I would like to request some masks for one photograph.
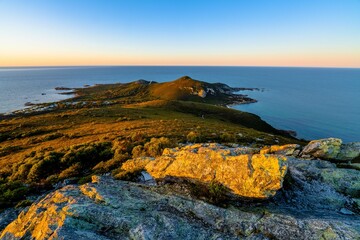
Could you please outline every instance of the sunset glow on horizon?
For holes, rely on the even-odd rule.
[[[353,0],[343,1],[287,1],[283,0],[267,1],[263,0],[249,1],[148,1],[144,0],[120,1],[81,0],[77,1],[13,0],[0,0],[0,67],[16,66],[125,65],[250,66],[292,66],[315,67],[360,67],[360,1]]]

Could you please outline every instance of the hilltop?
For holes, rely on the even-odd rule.
[[[140,80],[123,84],[113,84],[99,85],[89,88],[82,88],[76,90],[77,97],[74,99],[81,100],[87,100],[92,99],[114,101],[118,103],[136,103],[154,100],[180,101],[188,101],[206,103],[223,106],[235,104],[243,104],[256,102],[256,100],[250,98],[245,95],[237,94],[235,93],[247,88],[233,88],[221,83],[209,83],[193,79],[187,76],[184,76],[180,78],[169,82],[160,83],[153,81]]]

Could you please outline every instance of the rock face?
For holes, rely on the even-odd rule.
[[[328,138],[326,139],[314,140],[312,141],[302,150],[301,155],[303,157],[311,156],[312,157],[324,159],[335,159],[339,153],[342,142],[342,140],[341,139],[333,138]]]
[[[358,169],[360,169],[358,165],[360,158],[360,142],[355,142],[343,144],[341,139],[333,138],[329,138],[327,139],[313,140],[306,146],[305,146],[300,155],[303,159],[304,158],[312,159],[310,158],[329,159],[334,160],[339,162],[343,162],[343,164],[350,164],[346,166]],[[288,145],[286,145],[279,147],[284,147]]]
[[[322,213],[316,214],[308,208],[312,205],[301,205],[303,185],[289,190],[290,195],[296,203],[281,201],[274,205],[270,204],[262,206],[244,208],[240,207],[221,208],[201,201],[159,190],[161,186],[151,187],[134,183],[114,180],[110,177],[93,177],[93,182],[81,186],[70,185],[49,194],[44,198],[30,207],[27,211],[20,214],[17,219],[5,228],[0,237],[2,239],[134,239],[360,239],[359,230],[360,224],[358,215],[342,215],[332,211],[333,203],[329,202],[325,205],[316,205]],[[302,184],[301,180],[306,172],[306,167],[303,171],[299,171],[294,177],[296,183]],[[332,192],[331,188],[320,197],[324,202]],[[300,216],[296,211],[293,206],[299,206]],[[295,172],[299,163],[295,162],[293,168]],[[346,201],[346,197],[339,197],[339,201]],[[319,196],[315,193],[313,199]],[[310,164],[311,160],[305,163]]]
[[[156,179],[163,179],[167,177],[183,178],[208,183],[214,181],[223,185],[233,193],[242,197],[257,198],[268,198],[274,196],[276,191],[280,189],[287,169],[287,162],[285,157],[276,155],[252,154],[239,154],[242,149],[232,148],[226,148],[218,144],[195,144],[179,149],[165,149],[163,155],[154,160],[144,159],[135,159],[123,165],[123,170],[131,170],[131,168],[144,167],[149,174]]]
[[[351,142],[353,143],[344,144],[341,146],[340,151],[337,157],[337,159],[341,160],[346,161],[352,160],[360,156],[360,142]]]
[[[264,147],[260,150],[260,154],[278,154],[287,156],[291,156],[296,155],[299,153],[300,145],[296,144],[287,144],[285,145],[280,145],[282,146],[276,145],[268,146]]]
[[[360,205],[358,204],[360,195],[360,176],[359,171],[352,169],[337,168],[336,164],[321,160],[313,160],[309,161],[295,158],[289,158],[289,167],[285,189],[281,190],[281,194],[286,194],[276,200],[282,199],[291,204],[293,204],[299,209],[308,209],[312,211],[323,211],[324,209],[331,210],[327,214],[332,214],[338,212],[343,208],[349,208],[355,212],[360,213]]]
[[[0,213],[0,232],[2,228],[3,229],[17,217],[20,212],[19,213],[18,209],[16,209],[10,208],[5,210],[1,212]]]

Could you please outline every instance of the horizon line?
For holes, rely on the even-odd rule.
[[[115,65],[104,65],[98,64],[100,65],[25,65],[11,66],[13,65],[5,66],[0,66],[0,68],[49,68],[54,67],[52,68],[69,67],[250,67],[257,68],[255,67],[270,68],[326,68],[347,69],[360,69],[360,65],[359,67],[336,66],[298,66],[286,65],[282,66],[274,65],[276,66],[266,65],[145,65],[121,65],[123,64]]]

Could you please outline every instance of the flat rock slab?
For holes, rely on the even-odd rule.
[[[17,219],[7,226],[1,234],[0,239],[94,239],[185,239],[295,239],[359,239],[360,235],[353,220],[346,221],[342,220],[320,219],[314,217],[302,218],[285,214],[257,211],[243,211],[236,208],[223,208],[211,205],[201,201],[166,193],[160,194],[156,192],[156,188],[123,181],[116,181],[109,177],[94,177],[94,182],[83,185],[70,185],[49,194],[44,198],[19,215]]]

